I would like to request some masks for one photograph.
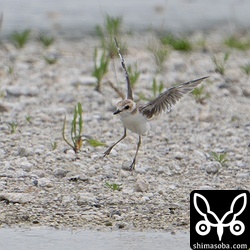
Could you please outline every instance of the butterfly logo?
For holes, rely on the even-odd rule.
[[[198,234],[202,236],[208,235],[212,227],[218,228],[217,229],[217,233],[219,240],[220,241],[221,241],[224,231],[224,227],[229,227],[230,231],[233,235],[238,236],[242,234],[245,230],[245,226],[242,221],[238,220],[237,219],[237,215],[238,216],[243,212],[246,207],[247,203],[247,194],[245,193],[240,194],[234,198],[231,204],[230,209],[230,210],[223,215],[221,219],[219,219],[217,215],[212,211],[210,210],[210,206],[206,198],[202,195],[198,193],[195,193],[194,196],[193,200],[194,206],[197,212],[202,216],[203,216],[204,220],[201,220],[196,224],[195,229]],[[199,208],[198,203],[197,204],[198,199],[201,199],[205,204],[206,211],[204,212],[203,213],[204,207],[203,209]],[[238,209],[236,209],[235,204],[241,199],[243,199],[243,204],[239,211],[234,211]],[[229,223],[224,223],[226,219],[229,215],[233,218],[232,219]],[[213,222],[211,222],[211,219],[213,219]]]

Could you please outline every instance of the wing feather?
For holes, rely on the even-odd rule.
[[[140,112],[149,119],[160,114],[167,109],[170,109],[178,100],[182,98],[183,95],[190,92],[200,84],[204,79],[208,78],[208,76],[207,76],[195,80],[186,82],[174,87],[168,89],[162,93],[157,97],[153,100],[144,105],[139,108]]]

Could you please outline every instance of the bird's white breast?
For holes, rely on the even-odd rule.
[[[149,130],[150,126],[147,120],[148,119],[138,112],[137,112],[134,114],[122,112],[121,114],[120,112],[120,118],[123,123],[124,127],[135,133],[142,135],[146,133]]]

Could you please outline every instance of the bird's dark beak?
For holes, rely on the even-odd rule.
[[[122,111],[118,109],[112,114],[114,115],[118,114]]]

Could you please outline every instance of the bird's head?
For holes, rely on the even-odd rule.
[[[121,101],[117,103],[117,109],[113,114],[115,115],[121,113],[126,114],[130,114],[134,112],[135,112],[136,108],[136,103],[133,101],[129,99],[127,99],[122,101]]]

